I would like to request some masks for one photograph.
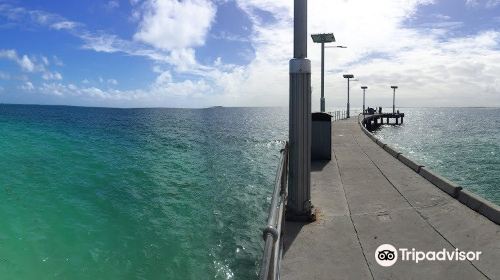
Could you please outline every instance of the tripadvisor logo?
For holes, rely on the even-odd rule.
[[[395,247],[389,244],[384,244],[379,246],[375,252],[375,258],[378,264],[382,266],[387,267],[391,266],[395,264],[398,258],[398,253]]]
[[[375,260],[380,266],[389,267],[393,265],[397,262],[399,257],[400,261],[407,261],[417,263],[424,261],[472,261],[479,260],[482,251],[461,251],[457,248],[451,251],[444,249],[437,251],[421,251],[414,248],[411,249],[403,248],[396,249],[393,245],[387,244],[382,244],[375,250]]]

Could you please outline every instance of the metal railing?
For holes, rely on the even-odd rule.
[[[346,119],[348,117],[346,117],[347,115],[345,110],[340,110],[336,111],[328,112],[332,117],[332,122],[334,121]]]
[[[284,213],[286,204],[287,194],[288,166],[288,142],[286,142],[284,147],[281,151],[281,156],[280,163],[277,170],[274,189],[266,227],[263,231],[263,237],[265,242],[259,277],[260,280],[275,280],[279,279],[280,262],[282,257],[283,246],[282,233],[284,226]]]

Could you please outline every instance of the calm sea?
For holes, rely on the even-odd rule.
[[[280,150],[287,135],[287,109],[218,108],[208,109],[109,109],[73,107],[0,105],[0,279],[255,279],[262,248],[261,230],[265,224]]]
[[[450,179],[464,188],[473,192],[495,203],[500,206],[500,108],[401,108],[405,115],[404,126],[384,126],[375,132],[376,136],[384,140],[384,142],[394,146],[400,151],[415,160]]]
[[[261,229],[265,223],[282,141],[287,138],[287,109],[271,108],[151,109],[114,109],[50,106],[0,105],[0,279],[252,279],[256,277],[262,248]],[[383,127],[375,134],[412,157],[465,187],[500,204],[500,109],[436,109],[402,109],[408,114],[402,127]]]

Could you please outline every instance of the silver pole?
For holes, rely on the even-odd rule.
[[[311,159],[311,64],[307,58],[307,0],[294,0],[294,57],[290,62],[289,135],[290,148],[289,163],[289,185],[287,211],[287,219],[292,220],[313,220],[314,218],[311,200],[310,185]]]
[[[365,115],[365,89],[363,89],[363,115]]]
[[[321,112],[325,112],[325,107],[324,88],[324,42],[322,42],[321,45],[321,93],[320,106],[320,110]]]
[[[350,118],[350,78],[347,78],[347,110],[346,114],[347,113],[346,117],[349,118]]]
[[[294,0],[294,58],[307,58],[307,0]]]
[[[393,88],[393,114],[395,114],[395,94],[396,88]]]

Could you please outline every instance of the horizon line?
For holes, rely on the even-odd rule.
[[[216,105],[205,107],[152,107],[119,107],[97,106],[74,105],[62,104],[47,104],[25,103],[6,103],[0,102],[0,106],[2,105],[15,106],[36,106],[59,107],[68,107],[87,108],[110,109],[121,109],[125,110],[130,109],[198,109],[196,110],[203,109],[228,108],[288,108],[288,106],[230,106]],[[400,108],[479,108],[500,108],[500,106],[401,106]],[[392,106],[382,107],[383,108],[392,108]]]

